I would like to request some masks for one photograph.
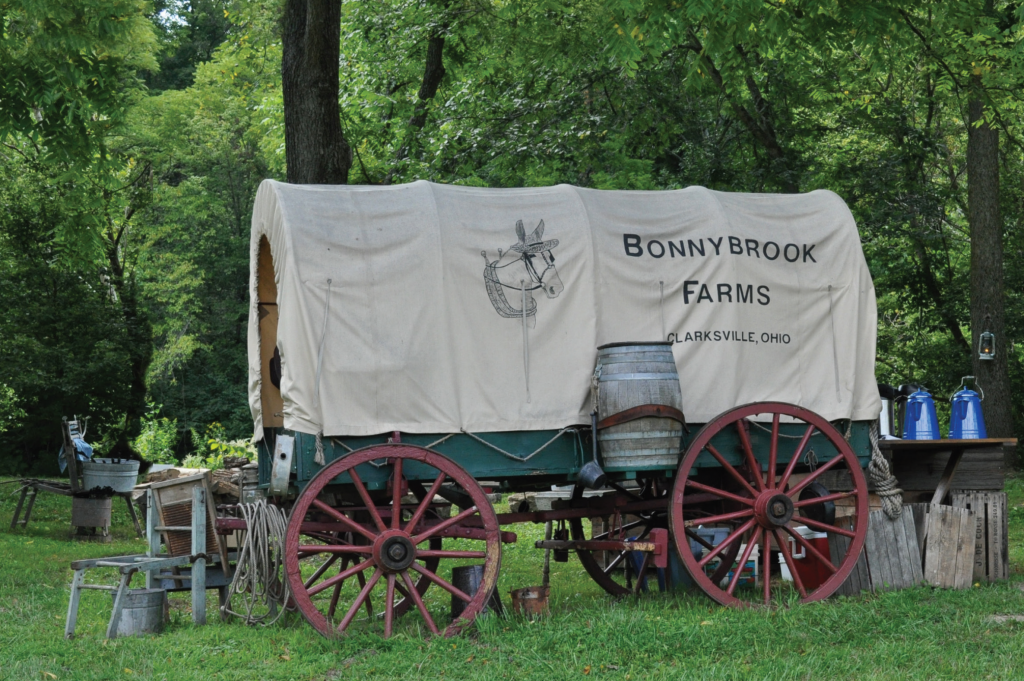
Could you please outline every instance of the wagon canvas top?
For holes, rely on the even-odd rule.
[[[438,433],[554,429],[588,423],[597,346],[624,341],[672,341],[687,420],[699,424],[736,405],[759,400],[789,401],[815,410],[828,419],[875,419],[880,407],[875,381],[876,300],[854,219],[842,199],[828,191],[783,195],[723,193],[696,187],[672,191],[599,191],[564,185],[543,188],[479,189],[418,182],[401,186],[297,186],[267,180],[258,189],[252,220],[249,340],[249,392],[257,439],[266,425],[341,436],[389,432]],[[261,396],[262,383],[273,380],[281,389],[276,403]],[[281,368],[267,364],[276,342]]]

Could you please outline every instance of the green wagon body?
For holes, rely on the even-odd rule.
[[[463,433],[447,436],[440,434],[401,434],[402,443],[427,447],[452,459],[478,480],[497,481],[502,491],[523,491],[549,488],[553,484],[573,484],[580,469],[591,457],[591,435],[588,427],[566,431],[556,438],[560,431],[525,431],[484,433],[476,436],[515,457],[508,456]],[[284,434],[296,437],[292,464],[293,492],[297,493],[322,467],[315,463],[315,435],[275,428],[275,435]],[[329,463],[344,456],[350,451],[388,442],[391,433],[372,437],[323,438],[324,460]],[[858,421],[851,424],[849,441],[863,468],[870,460],[869,422]],[[742,457],[739,441],[733,430],[717,435],[713,442],[731,464],[740,466]],[[604,467],[613,480],[629,480],[646,473],[656,472],[672,478],[676,467],[654,466],[623,470]],[[364,465],[358,469],[368,489],[383,489],[390,473],[387,468]],[[269,486],[272,439],[266,438],[259,443],[259,484],[264,490]],[[762,464],[767,464],[769,430],[755,427],[749,433],[755,454]],[[825,463],[836,455],[836,451],[819,432],[811,438],[809,445],[819,463]],[[779,431],[783,440],[791,439],[795,446],[804,427],[782,424]],[[425,470],[418,476],[415,463],[407,471],[407,476],[424,481],[432,480],[435,473]],[[680,450],[684,451],[702,424],[692,424],[684,435]],[[705,451],[697,462],[699,467],[715,468],[720,465]],[[783,446],[780,452],[780,463],[788,462],[791,453]],[[333,481],[338,484],[351,483],[347,475]],[[846,432],[845,422],[839,430]],[[549,446],[536,451],[550,441]]]

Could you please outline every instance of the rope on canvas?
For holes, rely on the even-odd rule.
[[[251,504],[242,504],[238,506],[248,529],[239,551],[235,573],[229,588],[229,597],[222,611],[242,618],[247,624],[269,626],[276,622],[284,612],[290,597],[287,581],[283,578],[285,538],[287,526],[287,519],[283,510],[261,499]],[[242,606],[239,613],[231,609],[231,598],[236,596],[241,598]]]
[[[875,491],[879,495],[884,512],[890,519],[895,520],[901,517],[903,507],[902,490],[898,486],[898,481],[891,471],[889,463],[882,454],[878,446],[879,429],[877,421],[871,423],[869,434],[872,450],[871,460],[868,466],[868,473],[875,486]]]

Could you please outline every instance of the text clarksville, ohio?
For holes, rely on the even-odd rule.
[[[623,240],[625,255],[632,257],[648,257],[659,259],[664,257],[693,259],[699,257],[720,256],[724,254],[775,261],[780,259],[790,263],[817,263],[813,253],[816,244],[797,244],[789,243],[782,245],[772,241],[760,242],[754,239],[732,236],[713,238],[699,238],[695,241],[691,239],[665,240],[650,239],[645,243],[640,235],[624,233]],[[683,285],[684,304],[689,304],[692,298],[698,303],[702,302],[755,303],[754,285],[720,283],[710,285],[694,280],[686,280]],[[770,290],[767,285],[756,286],[756,303],[767,306],[770,302]]]

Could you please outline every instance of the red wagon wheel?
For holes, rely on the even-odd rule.
[[[806,409],[786,403],[761,402],[740,406],[715,418],[700,430],[683,457],[672,493],[670,523],[678,551],[691,577],[711,598],[724,605],[772,604],[771,551],[780,551],[791,570],[794,585],[803,603],[824,599],[836,591],[853,569],[866,538],[868,513],[868,488],[856,454],[838,431],[822,417]],[[744,544],[738,565],[745,566],[755,546],[759,551],[761,584],[758,590],[737,590],[742,572],[739,568],[723,587],[719,574],[708,577],[706,567],[723,554],[731,567],[733,554]],[[793,474],[815,433],[823,435],[837,454],[797,481]],[[690,551],[688,538],[694,538],[697,525],[726,527],[729,535],[700,558]],[[828,575],[820,585],[805,585],[789,549],[790,539],[806,553],[806,559]],[[847,470],[854,489],[833,494],[823,493],[819,486],[810,495],[806,492],[829,470]],[[831,550],[842,555],[825,556],[795,529],[801,525],[829,536]],[[854,498],[853,514],[843,527],[827,516],[828,507],[843,498]],[[741,465],[732,465],[726,458],[733,453],[720,451],[712,441],[719,434],[729,435],[735,433]],[[688,495],[719,498],[710,504],[716,512],[695,516],[692,506],[684,509]],[[758,459],[752,446],[751,431],[754,427],[765,428],[768,439],[767,456]],[[786,445],[779,428],[783,420],[803,427],[793,446]],[[718,474],[716,479],[694,467],[699,457],[706,452],[718,467],[702,470]],[[770,420],[770,426],[750,421],[755,416]]]
[[[387,444],[356,451],[329,464],[313,477],[300,494],[292,509],[286,537],[286,575],[297,607],[310,624],[326,637],[344,633],[363,607],[370,619],[374,618],[373,602],[383,603],[384,638],[392,635],[394,618],[413,602],[431,633],[441,633],[421,596],[417,582],[426,579],[469,604],[442,632],[450,637],[471,623],[484,606],[496,584],[500,560],[500,533],[496,515],[484,491],[464,469],[440,454],[412,445]],[[483,577],[475,595],[469,596],[440,575],[444,569],[469,559],[483,561]],[[473,504],[442,521],[434,512],[432,501],[446,483],[468,498]],[[390,465],[388,491],[370,492],[356,468],[385,458]],[[319,496],[341,474],[350,477],[357,501],[350,505],[329,505]],[[402,491],[410,486],[404,470],[415,468],[415,478],[432,480],[431,486],[416,504],[401,505]],[[437,548],[437,538],[457,535],[461,542],[482,542],[471,550],[444,550]],[[343,590],[353,577],[358,583],[358,589]],[[317,567],[311,561],[327,556]],[[338,572],[328,575],[336,564]]]

